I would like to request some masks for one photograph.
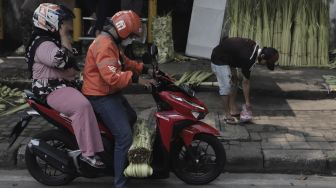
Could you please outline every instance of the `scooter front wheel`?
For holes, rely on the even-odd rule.
[[[216,179],[223,171],[226,159],[225,151],[221,142],[214,136],[206,134],[197,134],[194,138],[190,146],[185,146],[181,140],[173,150],[172,163],[172,169],[177,177],[183,181],[188,184],[197,185],[201,185],[206,184]]]

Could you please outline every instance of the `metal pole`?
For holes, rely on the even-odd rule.
[[[158,16],[157,15],[157,0],[149,0],[148,11],[148,32],[147,30],[148,34],[148,43],[152,43],[153,41],[152,29],[152,25],[154,17]]]
[[[74,8],[73,10],[75,17],[74,21],[73,22],[73,38],[74,42],[76,42],[80,41],[80,39],[82,31],[81,10],[80,8]]]

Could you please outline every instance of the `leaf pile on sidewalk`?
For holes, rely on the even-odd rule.
[[[325,81],[325,83],[321,84],[327,89],[328,93],[334,91],[336,91],[336,76],[330,75],[325,75],[321,76],[323,77]]]
[[[0,83],[0,116],[6,115],[10,112],[14,113],[15,112],[15,109],[21,109],[25,102],[25,100],[23,97],[23,92],[21,91],[17,88],[11,88],[7,86]]]
[[[211,76],[212,76],[213,73],[204,71],[196,71],[192,72],[187,72],[183,74],[181,78],[177,81],[174,83],[177,85],[185,84],[193,87],[197,87],[198,86],[207,79]]]
[[[179,53],[175,53],[174,57],[174,61],[177,62],[187,62],[197,60],[197,58],[190,57],[183,55]]]

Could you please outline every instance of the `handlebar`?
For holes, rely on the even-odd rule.
[[[168,75],[159,69],[159,65],[156,56],[157,58],[158,51],[157,47],[153,44],[149,46],[148,47],[148,52],[143,55],[143,62],[146,64],[151,64],[153,69],[153,73],[152,77],[159,83],[156,86],[152,84],[152,92],[168,89],[179,91],[180,91],[192,97],[196,96],[195,95],[195,92],[190,88],[186,85],[183,85],[179,86],[175,85],[174,80]],[[154,91],[153,88],[157,88]]]

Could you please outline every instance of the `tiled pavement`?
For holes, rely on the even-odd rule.
[[[222,117],[220,100],[214,88],[206,88],[201,91],[209,94],[201,94],[200,98],[208,105],[211,113],[204,120],[221,130],[223,144],[226,150],[227,161],[226,170],[237,172],[279,172],[331,174],[336,173],[336,104],[335,95],[330,95],[321,87],[322,75],[329,74],[334,74],[334,71],[325,69],[295,69],[291,70],[279,69],[272,72],[257,68],[252,77],[251,91],[254,117],[253,123],[239,126],[228,126],[219,121]],[[0,167],[24,167],[21,148],[17,157],[16,154],[20,144],[14,149],[8,151],[6,147],[7,139],[10,129],[20,119],[15,115],[7,117],[0,117]],[[186,71],[201,70],[210,70],[208,61],[164,64],[162,68],[165,72],[173,74],[181,74]],[[23,143],[27,142],[26,138],[41,131],[53,128],[40,118],[35,118],[23,133],[19,141]],[[132,106],[139,107],[138,110],[153,107],[154,103],[149,95],[143,94],[141,95],[131,95],[129,99]],[[4,73],[7,67],[0,68]],[[16,66],[14,71],[18,71]],[[9,155],[10,151],[14,155]]]

